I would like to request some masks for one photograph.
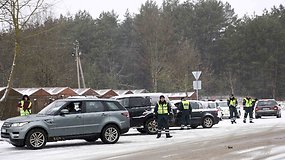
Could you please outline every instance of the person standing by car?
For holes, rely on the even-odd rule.
[[[238,102],[236,96],[235,98],[233,94],[232,93],[227,101],[227,105],[229,106],[230,116],[231,121],[232,125],[234,123],[236,123],[236,119],[238,114],[237,110],[236,106],[237,108]]]
[[[158,118],[156,118],[158,125],[157,139],[161,137],[161,132],[164,127],[166,134],[166,138],[170,138],[172,137],[169,132],[169,115],[171,111],[171,107],[169,103],[165,101],[165,97],[162,95],[161,94],[160,99],[157,103],[154,109],[155,116]]]
[[[243,107],[245,112],[244,114],[244,118],[243,122],[246,123],[246,119],[248,114],[249,114],[250,123],[255,123],[251,120],[253,120],[253,103],[254,105],[253,100],[251,97],[247,96],[243,99]]]
[[[31,108],[32,104],[28,95],[23,95],[22,99],[19,101],[18,106],[18,111],[20,112],[20,116],[24,116],[32,114],[31,113]]]
[[[187,129],[190,129],[190,117],[192,110],[191,106],[189,101],[186,100],[186,97],[182,97],[184,98],[181,98],[181,102],[179,106],[179,110],[182,112],[181,117],[181,130],[185,129],[184,128],[184,126],[187,126]]]

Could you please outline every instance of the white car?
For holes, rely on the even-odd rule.
[[[230,113],[229,108],[227,104],[227,101],[225,100],[221,100],[223,101],[216,101],[217,104],[222,111],[222,118],[230,118]],[[237,112],[238,112],[237,118],[240,118],[241,114],[240,108],[238,104],[237,108]]]

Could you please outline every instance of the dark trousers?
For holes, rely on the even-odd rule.
[[[232,121],[236,120],[238,114],[237,109],[237,108],[233,106],[229,106],[230,116],[230,118]]]
[[[157,116],[158,130],[160,131],[164,128],[167,130],[169,130],[169,118],[168,114],[158,114]]]
[[[188,110],[184,110],[182,111],[181,120],[181,125],[186,125],[184,126],[190,125],[190,114]]]
[[[251,122],[253,118],[253,112],[252,107],[244,107],[245,112],[244,115],[244,120],[246,120],[248,114],[249,114],[250,120]]]

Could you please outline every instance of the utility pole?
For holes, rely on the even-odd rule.
[[[71,55],[74,56],[75,56],[76,65],[77,69],[77,73],[78,87],[80,90],[81,86],[80,76],[82,79],[83,88],[86,88],[85,83],[83,72],[80,58],[81,52],[79,52],[79,43],[76,39],[74,44],[75,48],[75,53]]]

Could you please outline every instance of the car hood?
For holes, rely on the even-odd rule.
[[[33,114],[31,115],[25,116],[21,116],[10,118],[4,121],[7,122],[11,122],[9,123],[18,122],[23,122],[32,121],[36,121],[48,119],[52,118],[52,116],[48,115]]]

